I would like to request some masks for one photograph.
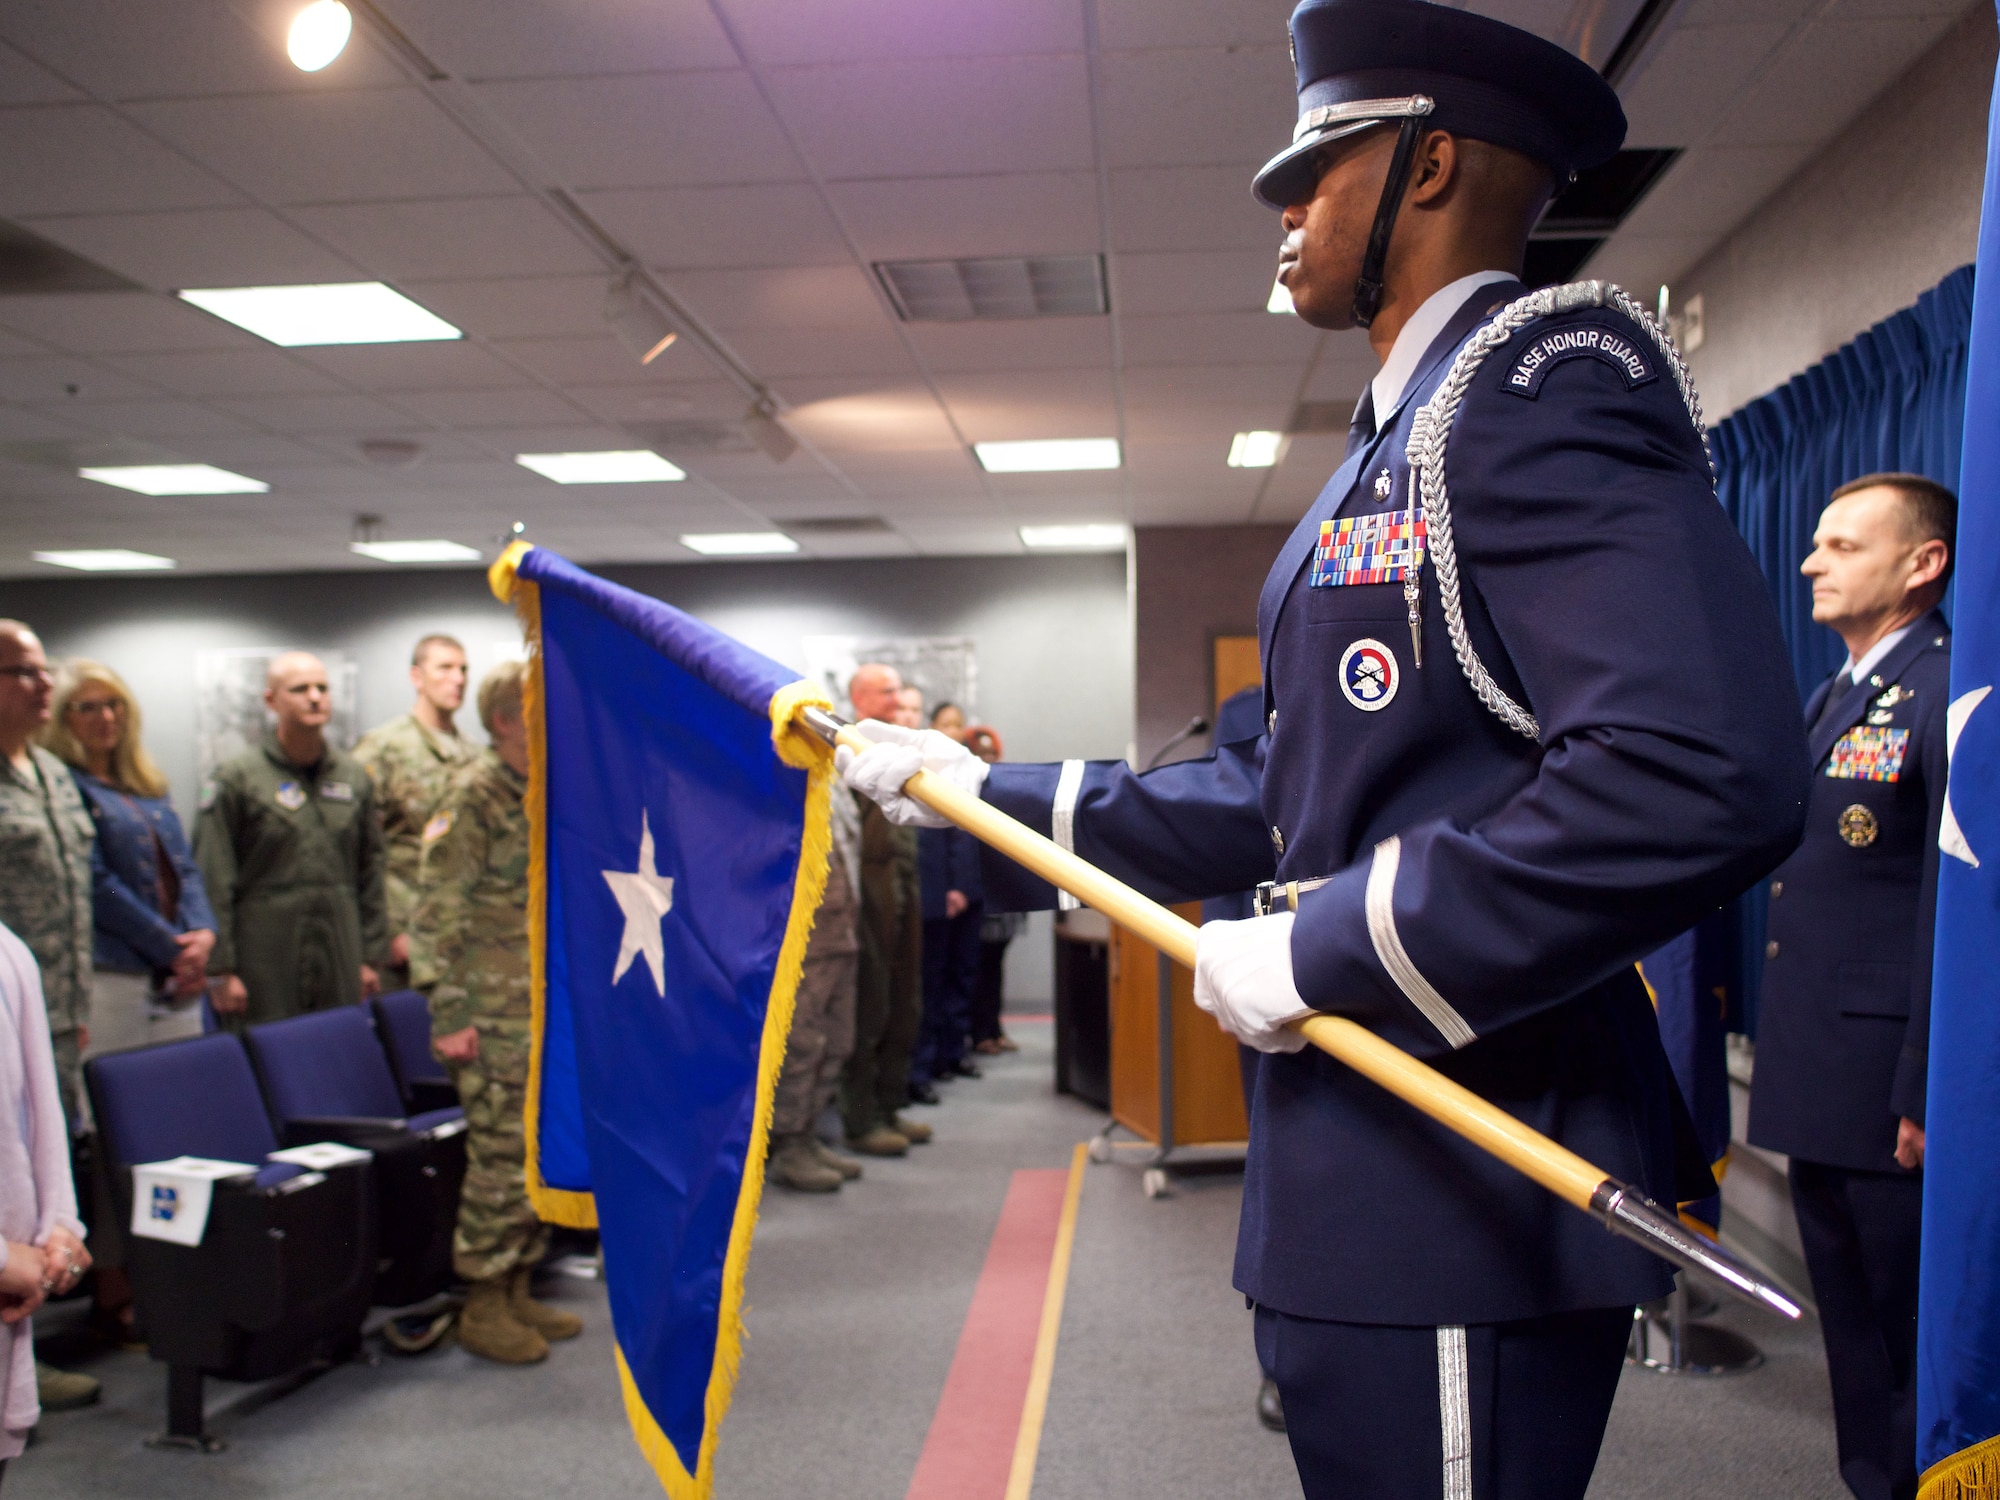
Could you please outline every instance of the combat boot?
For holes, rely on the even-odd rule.
[[[858,1160],[834,1150],[816,1135],[809,1135],[806,1140],[819,1161],[836,1172],[845,1180],[854,1180],[863,1176],[863,1166]]]
[[[68,1411],[95,1404],[101,1397],[101,1384],[95,1377],[79,1372],[61,1371],[36,1359],[35,1368],[39,1404],[45,1412]]]
[[[767,1172],[768,1178],[795,1191],[814,1193],[836,1192],[842,1185],[843,1175],[832,1166],[822,1161],[813,1149],[808,1134],[798,1133],[774,1137]]]
[[[547,1342],[539,1332],[518,1320],[509,1305],[508,1282],[502,1277],[471,1283],[467,1302],[459,1318],[459,1341],[467,1351],[502,1364],[521,1365],[544,1361],[549,1351]]]
[[[901,1134],[913,1145],[929,1143],[934,1137],[933,1127],[926,1123],[897,1114],[891,1116],[890,1123],[892,1129]]]
[[[508,1309],[516,1320],[551,1342],[575,1338],[582,1332],[583,1321],[576,1315],[535,1299],[531,1295],[531,1268],[522,1265],[511,1273],[508,1282]]]
[[[899,1157],[907,1154],[910,1142],[907,1136],[885,1124],[875,1126],[859,1137],[850,1136],[846,1143],[851,1149],[867,1155],[887,1157]]]

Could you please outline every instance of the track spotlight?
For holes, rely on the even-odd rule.
[[[620,342],[644,365],[648,365],[676,341],[677,335],[664,314],[645,294],[630,271],[613,278],[607,290],[603,314]]]
[[[743,422],[744,430],[756,447],[774,462],[782,464],[796,451],[797,442],[778,420],[774,407],[767,402],[759,402],[747,412]]]
[[[347,6],[338,0],[315,0],[300,12],[291,25],[287,41],[288,56],[299,69],[306,72],[319,72],[337,59],[345,49],[352,32],[352,16]]]

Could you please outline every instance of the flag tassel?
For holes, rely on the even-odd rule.
[[[1917,1500],[1991,1500],[2000,1494],[2000,1435],[1967,1448],[1935,1464],[1923,1474]]]

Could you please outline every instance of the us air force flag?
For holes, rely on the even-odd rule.
[[[827,877],[831,758],[775,731],[801,702],[826,702],[792,673],[667,605],[596,578],[548,552],[517,544],[492,568],[494,591],[515,604],[530,633],[532,666],[525,703],[531,743],[529,934],[534,963],[535,1031],[527,1117],[529,1195],[545,1220],[599,1229],[626,1405],[638,1442],[674,1500],[711,1494],[714,1449],[740,1357],[742,1284],[762,1185],[768,1124],[809,928]]]
[[[1947,741],[1950,757],[1949,789],[1942,822],[1928,1083],[1918,1366],[1918,1455],[1922,1500],[1968,1500],[2000,1494],[2000,1148],[2000,894],[2000,706],[1990,696],[2000,677],[2000,92],[1994,94],[1967,384]]]

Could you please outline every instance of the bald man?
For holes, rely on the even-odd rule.
[[[272,659],[263,700],[276,720],[260,746],[231,759],[203,789],[195,850],[217,914],[217,941],[210,960],[212,1005],[231,1030],[333,1006],[355,1003],[378,989],[377,970],[387,962],[389,945],[384,900],[385,845],[372,782],[360,762],[329,744],[324,733],[333,711],[328,675],[318,657],[291,651]]]

